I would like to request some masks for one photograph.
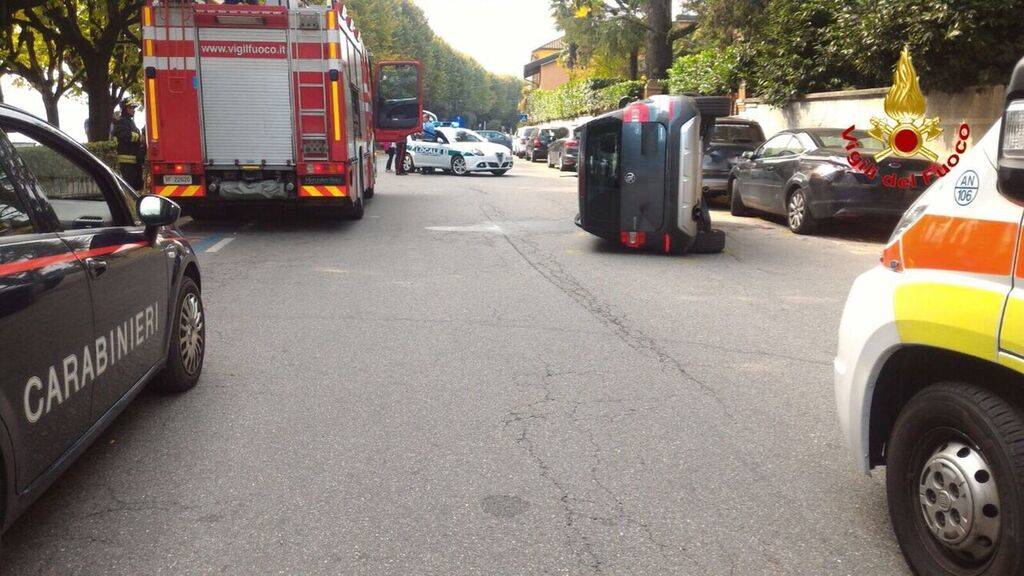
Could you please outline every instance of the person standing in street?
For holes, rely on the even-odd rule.
[[[394,159],[396,152],[396,146],[394,142],[388,142],[385,146],[385,150],[388,157],[386,167],[386,172],[391,172]]]
[[[113,125],[113,135],[117,144],[117,160],[120,173],[127,183],[136,190],[142,190],[144,184],[142,165],[145,159],[146,148],[142,137],[142,133],[136,125],[134,119],[136,107],[133,102],[126,100],[121,103],[121,117]]]
[[[406,175],[407,173],[405,169],[406,145],[406,139],[401,139],[395,143],[396,147],[395,155],[397,159],[395,166],[395,175]]]

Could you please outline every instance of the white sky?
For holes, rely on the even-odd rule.
[[[425,12],[433,31],[454,48],[471,56],[487,69],[496,73],[514,75],[521,78],[524,65],[528,63],[531,50],[560,36],[550,13],[550,0],[411,0]],[[62,131],[79,140],[85,140],[84,124],[87,114],[85,98],[64,97],[59,104]],[[6,103],[45,118],[45,113],[39,95],[31,89],[14,87],[11,77],[3,77],[2,85]],[[144,123],[144,115],[140,110],[135,120],[141,127]]]
[[[471,56],[492,72],[522,77],[523,68],[528,62],[532,50],[560,36],[550,12],[550,0],[413,0],[425,13],[434,32],[454,48]]]

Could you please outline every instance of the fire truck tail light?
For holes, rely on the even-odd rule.
[[[191,174],[193,171],[193,167],[191,164],[183,163],[178,163],[174,164],[152,164],[152,172],[155,174]]]
[[[341,164],[333,163],[309,163],[306,167],[306,172],[309,174],[331,174],[344,173],[344,169]]]

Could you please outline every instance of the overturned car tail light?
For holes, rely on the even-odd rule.
[[[620,237],[622,243],[629,248],[639,248],[646,243],[646,232],[628,231],[622,231]]]

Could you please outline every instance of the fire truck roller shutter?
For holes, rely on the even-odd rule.
[[[199,28],[199,46],[206,161],[216,165],[231,165],[237,161],[243,164],[262,164],[282,166],[294,163],[293,126],[289,62],[286,52],[287,30],[265,30],[213,28]]]

